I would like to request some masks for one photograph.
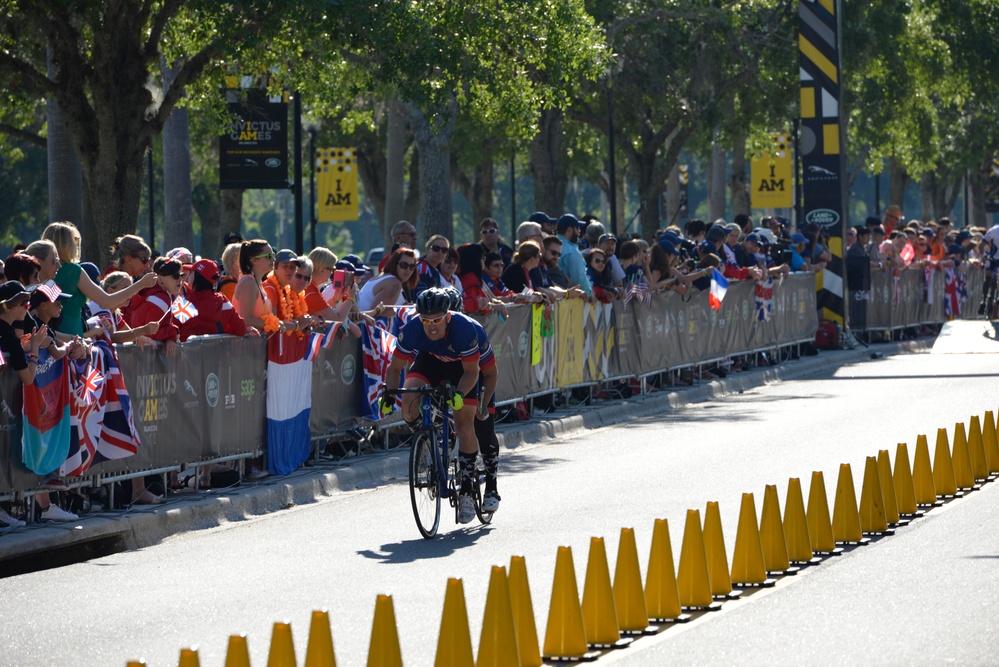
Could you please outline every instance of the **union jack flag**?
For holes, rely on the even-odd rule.
[[[960,316],[960,298],[957,273],[953,268],[948,267],[944,269],[944,311],[946,316],[950,318],[955,318]]]
[[[312,362],[316,360],[322,346],[323,334],[313,333],[310,336],[309,341],[304,356],[304,360]]]
[[[378,405],[378,401],[384,381],[385,371],[390,363],[396,346],[396,337],[387,331],[377,326],[372,326],[360,322],[363,365],[363,390],[361,402],[361,417],[378,421],[382,416]]]
[[[179,294],[173,301],[170,309],[172,314],[182,325],[198,315],[198,310],[191,302]]]
[[[81,375],[81,380],[78,387],[75,388],[75,392],[83,403],[91,403],[97,398],[103,386],[104,380],[104,374],[99,364],[91,365],[89,371]]]
[[[6,358],[3,353],[4,352],[0,351],[0,368],[1,368],[6,365]]]
[[[760,322],[766,322],[770,321],[772,313],[772,303],[774,287],[772,278],[768,271],[763,280],[756,281],[755,288],[755,298],[754,300],[757,318]]]

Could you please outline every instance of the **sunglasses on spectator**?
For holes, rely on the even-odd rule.
[[[605,264],[607,260],[598,258],[595,258],[592,260],[593,264]]]
[[[489,228],[491,229],[484,229],[480,232],[483,234],[489,234],[489,235],[498,233],[498,230],[494,228]]]
[[[548,252],[551,256],[555,258],[559,258],[560,257],[562,253],[559,251],[549,250]]]
[[[251,258],[251,262],[252,260],[261,259],[265,259],[270,260],[274,258],[274,253],[272,252],[270,253],[262,254]]]
[[[446,259],[445,257],[444,263],[456,263],[459,261],[455,258],[451,257],[447,257]]]
[[[312,276],[296,272],[295,274],[294,274],[297,279],[306,281],[310,281]]]
[[[411,270],[415,268],[415,263],[400,262],[397,264],[398,268],[405,270]]]
[[[434,325],[443,323],[447,317],[447,313],[436,316],[420,315],[421,323],[428,325]]]
[[[430,248],[431,251],[439,252],[440,253],[444,253],[448,251],[449,247],[445,246],[432,245]]]
[[[133,258],[139,261],[143,264],[147,264],[151,261],[151,257],[150,256],[146,256],[132,255]]]

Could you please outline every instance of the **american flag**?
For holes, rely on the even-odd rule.
[[[176,319],[182,324],[197,316],[199,312],[194,305],[182,295],[178,295],[173,301],[171,305],[171,312]]]
[[[362,376],[363,388],[361,403],[361,417],[378,421],[382,416],[378,405],[378,401],[384,381],[385,371],[390,363],[396,346],[396,337],[381,328],[360,322],[363,365],[363,372]]]
[[[62,293],[61,289],[52,281],[45,282],[47,283],[40,284],[35,287],[36,290],[46,295],[50,302],[55,302],[56,300]]]
[[[644,280],[638,280],[631,283],[630,287],[626,292],[623,298],[623,304],[626,306],[631,299],[637,298],[651,308],[652,295],[647,286]]]
[[[309,340],[304,356],[304,360],[312,362],[317,359],[320,349],[322,348],[323,334],[315,333],[311,333]]]

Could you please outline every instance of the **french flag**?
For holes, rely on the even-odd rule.
[[[711,280],[710,289],[708,297],[710,307],[716,310],[720,310],[722,303],[728,287],[728,283],[725,277],[717,269],[713,269]]]
[[[304,361],[314,362],[317,358],[320,350],[322,347],[323,334],[311,333],[304,357]]]

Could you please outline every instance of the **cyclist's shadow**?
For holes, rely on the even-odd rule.
[[[382,545],[378,551],[367,549],[357,551],[360,556],[390,564],[407,563],[422,560],[447,557],[461,549],[471,546],[481,538],[489,534],[493,530],[491,525],[476,524],[468,527],[457,527],[447,532],[440,533],[432,539],[416,538]]]

